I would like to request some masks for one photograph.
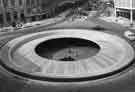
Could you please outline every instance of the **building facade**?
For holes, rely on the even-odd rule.
[[[52,0],[0,0],[0,26],[7,26],[18,23],[22,22],[26,23],[24,22],[29,22],[38,20],[46,18],[54,15],[59,12],[61,11],[59,10],[63,10],[63,7],[60,6],[62,5],[66,8],[68,4],[68,8],[71,8],[76,3],[78,4],[82,4],[83,0],[53,0],[53,3]],[[64,1],[65,3],[69,3],[64,5]],[[70,5],[71,7],[69,7]]]
[[[122,16],[130,19],[132,25],[134,18],[135,20],[135,0],[114,0],[115,12],[115,16],[117,17],[118,16]]]

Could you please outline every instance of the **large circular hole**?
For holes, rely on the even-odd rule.
[[[97,44],[91,41],[83,39],[77,38],[58,38],[49,40],[43,42],[38,45],[37,46],[35,49],[36,53],[40,56],[45,58],[50,59],[61,61],[76,61],[81,59],[85,59],[89,57],[91,57],[95,55],[99,52],[100,48],[101,47]]]

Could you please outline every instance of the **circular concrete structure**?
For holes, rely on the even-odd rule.
[[[130,64],[131,64],[134,58],[134,51],[133,49],[127,41],[117,36],[102,32],[84,29],[59,29],[53,30],[48,31],[35,33],[19,37],[10,41],[6,45],[2,47],[0,54],[2,62],[4,67],[9,70],[9,71],[21,76],[29,78],[29,79],[40,80],[54,81],[61,82],[73,82],[88,81],[92,79],[104,78],[109,76],[109,75],[118,73],[118,71],[120,71],[126,67]]]

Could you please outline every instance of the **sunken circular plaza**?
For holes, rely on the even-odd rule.
[[[100,49],[100,46],[97,44],[91,41],[83,39],[77,38],[70,38],[66,37],[68,38],[59,38],[53,39],[40,43],[35,49],[36,53],[40,56],[44,57],[45,58],[61,61],[66,61],[68,62],[73,61],[77,61],[79,60],[88,58],[97,54]]]
[[[67,79],[86,78],[99,76],[114,72],[128,65],[133,60],[134,56],[133,48],[124,40],[117,36],[101,32],[83,29],[56,29],[58,30],[54,30],[43,32],[35,33],[28,35],[23,36],[12,40],[3,47],[1,53],[5,53],[0,55],[4,58],[2,58],[4,64],[15,71],[16,71],[32,76],[46,78]]]
[[[131,63],[134,58],[134,51],[133,49],[128,42],[121,38],[115,35],[112,35],[107,33],[90,30],[84,29],[52,29],[51,31],[47,31],[35,33],[16,38],[7,43],[1,50],[1,55],[3,63],[9,69],[18,73],[19,74],[24,74],[20,76],[26,76],[31,78],[44,79],[49,78],[49,80],[59,79],[56,81],[65,81],[69,79],[71,80],[80,79],[79,82],[82,79],[98,77],[96,76],[101,76],[116,72],[117,71],[125,67]]]

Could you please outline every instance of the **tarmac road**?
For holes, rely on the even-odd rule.
[[[52,89],[52,85],[48,85],[46,92],[134,92],[135,88],[135,70],[134,65],[130,71],[130,69],[125,71],[124,73],[116,75],[106,79],[103,79],[95,81],[91,81],[91,84],[87,85],[80,86],[78,87],[74,87],[75,85],[69,89],[64,88],[60,87],[59,88],[55,87],[54,88],[56,89]],[[81,28],[90,29],[96,26],[104,27],[107,30],[100,30],[98,31],[103,31],[109,33],[117,35],[124,38],[124,32],[130,29],[125,28],[122,26],[118,24],[105,22],[105,21],[94,18],[89,18],[88,20],[79,22],[77,21],[60,21],[56,23],[50,24],[52,26],[47,26],[43,25],[31,28],[19,30],[15,32],[5,33],[1,33],[0,36],[0,46],[2,46],[8,42],[10,40],[16,37],[19,37],[23,35],[38,32],[43,31],[47,29],[54,28]],[[4,75],[0,75],[0,84],[4,84],[0,86],[0,91],[3,92],[41,92],[45,92],[45,88],[44,86],[40,84],[36,84],[36,82],[25,79],[20,81],[20,79],[19,77],[15,76],[12,78],[8,77],[7,74],[11,75],[10,74],[6,72],[2,67],[0,73],[3,74],[4,72]],[[134,44],[134,42],[129,41],[129,43]],[[61,90],[58,89],[61,88]],[[92,34],[95,35],[97,34]],[[110,90],[113,89],[115,90]],[[19,81],[17,81],[18,79]]]

